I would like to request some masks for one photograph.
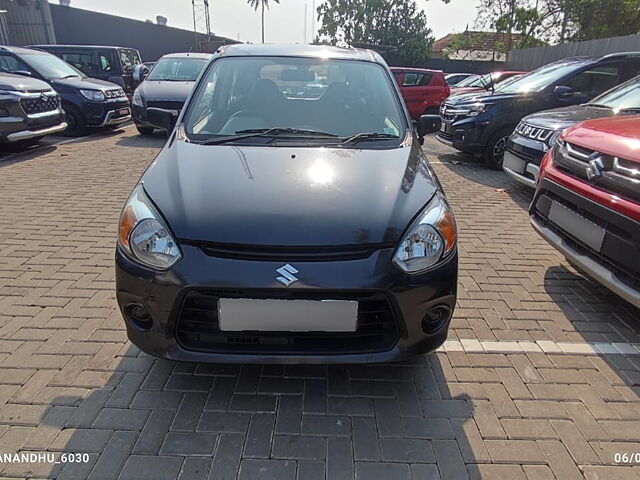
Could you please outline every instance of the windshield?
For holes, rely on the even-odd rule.
[[[473,86],[474,83],[480,81],[481,77],[481,76],[477,75],[473,75],[469,77],[468,77],[461,81],[456,84],[455,87],[468,87]]]
[[[606,92],[592,100],[590,103],[611,108],[615,110],[621,110],[631,108],[640,108],[640,76],[638,76]]]
[[[330,137],[349,137],[365,132],[374,142],[404,137],[405,127],[401,108],[388,74],[380,65],[368,62],[289,57],[229,57],[216,60],[203,77],[185,115],[185,131],[190,138],[200,141],[250,131],[269,129],[297,129],[296,137],[306,136],[316,142],[325,141]],[[283,134],[293,134],[290,130]]]
[[[208,59],[192,58],[165,58],[159,60],[155,65],[147,78],[148,80],[181,81],[195,81],[208,62]]]
[[[585,65],[585,60],[575,60],[571,61],[565,61],[557,62],[546,65],[520,77],[516,80],[500,87],[501,93],[515,93],[538,92],[569,74],[579,69]]]
[[[82,77],[83,74],[61,59],[51,54],[42,52],[44,53],[33,53],[21,54],[20,58],[44,77],[48,79],[57,79],[75,77]]]

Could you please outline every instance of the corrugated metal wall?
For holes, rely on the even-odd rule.
[[[600,56],[612,53],[635,51],[640,51],[640,35],[623,36],[544,47],[515,50],[507,53],[507,66],[514,69],[532,70],[545,64],[567,57],[578,56]]]
[[[4,18],[6,23],[6,35],[0,35],[0,42],[3,44],[14,45],[22,45],[32,43],[56,43],[56,39],[53,27],[48,0],[0,0],[0,10],[5,10]]]

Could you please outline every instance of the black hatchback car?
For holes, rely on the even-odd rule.
[[[149,124],[146,119],[146,108],[161,108],[171,110],[178,114],[182,108],[192,89],[196,80],[211,58],[211,54],[199,53],[173,53],[161,57],[154,65],[151,71],[135,91],[132,99],[133,119],[140,134],[147,135],[153,133],[154,126]]]
[[[525,117],[518,125],[509,138],[503,164],[504,171],[517,181],[534,189],[539,176],[541,162],[544,155],[549,149],[553,147],[564,130],[582,121],[599,118],[627,115],[638,115],[640,111],[640,75],[614,88],[595,98],[588,103],[539,112]]]
[[[0,71],[37,78],[46,82],[60,95],[65,116],[68,126],[64,133],[71,135],[80,135],[85,133],[89,127],[114,127],[132,119],[129,103],[125,93],[121,87],[113,83],[88,77],[81,72],[59,58],[47,52],[19,47],[0,46]]]
[[[538,111],[583,103],[640,73],[640,53],[618,53],[599,58],[585,57],[568,58],[549,64],[502,85],[496,85],[494,91],[456,95],[448,98],[441,106],[440,113],[442,124],[436,138],[442,142],[464,152],[481,154],[493,169],[501,169],[508,138],[523,117]]]
[[[430,352],[444,342],[455,304],[457,277],[457,236],[454,218],[441,187],[422,150],[394,78],[382,57],[371,51],[321,46],[233,45],[219,50],[202,74],[169,139],[126,202],[121,215],[116,253],[116,294],[131,342],[150,354],[177,360],[222,362],[384,362]],[[175,118],[172,112],[150,108],[147,114],[170,130]],[[420,135],[429,129],[421,120]]]

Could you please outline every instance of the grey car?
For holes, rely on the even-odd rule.
[[[46,135],[64,131],[67,126],[61,106],[59,95],[46,83],[40,80],[23,76],[4,73],[0,73],[0,143],[25,142],[35,142]]]

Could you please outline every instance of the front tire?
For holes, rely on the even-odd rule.
[[[502,170],[502,166],[504,158],[504,152],[506,151],[508,138],[512,132],[514,128],[503,128],[494,135],[485,150],[485,160],[489,167],[495,170]]]
[[[84,118],[78,109],[68,104],[63,106],[65,113],[65,120],[68,125],[66,129],[61,133],[64,135],[73,137],[85,135],[87,133],[87,129],[86,124]]]
[[[153,135],[154,129],[153,127],[149,127],[136,125],[136,129],[138,130],[139,134],[145,136],[149,136]]]

